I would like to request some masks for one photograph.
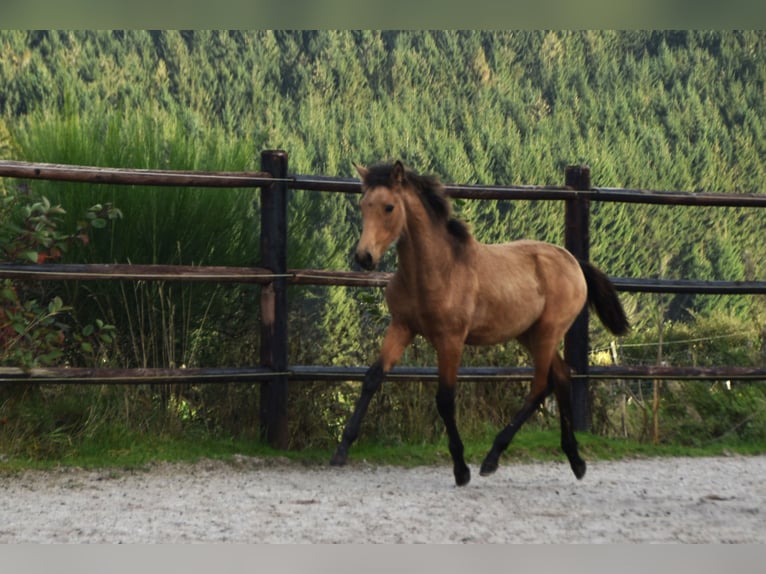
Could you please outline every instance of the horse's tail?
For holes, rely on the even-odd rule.
[[[623,335],[627,333],[630,327],[625,313],[614,286],[607,275],[590,263],[583,261],[579,261],[582,270],[587,284],[588,294],[588,303],[593,307],[602,323],[613,333],[617,335]]]

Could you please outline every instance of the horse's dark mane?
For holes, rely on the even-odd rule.
[[[405,180],[411,184],[418,190],[418,195],[430,216],[436,221],[444,223],[450,235],[457,239],[461,244],[466,242],[472,237],[466,223],[452,217],[452,210],[449,198],[445,195],[444,188],[438,177],[430,175],[420,175],[409,169],[405,169]],[[369,168],[364,180],[365,185],[370,188],[381,186],[394,187],[394,164],[390,163],[374,165]]]

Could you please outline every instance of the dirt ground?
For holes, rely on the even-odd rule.
[[[590,463],[586,477],[577,482],[565,462],[521,464],[505,461],[495,475],[482,479],[474,467],[472,483],[463,488],[454,487],[451,466],[403,468],[354,462],[343,468],[241,457],[232,462],[203,461],[195,464],[153,464],[142,470],[87,470],[67,468],[0,475],[0,543],[187,543],[210,542],[271,543],[668,543],[766,543],[766,456],[712,458],[662,458]]]

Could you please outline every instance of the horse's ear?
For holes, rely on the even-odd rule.
[[[362,180],[364,180],[370,171],[365,167],[356,163],[357,162],[352,162],[357,172]]]
[[[405,170],[404,166],[400,160],[397,160],[394,165],[392,173],[392,179],[394,183],[400,185],[404,182],[405,178]]]

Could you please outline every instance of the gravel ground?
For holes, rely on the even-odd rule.
[[[706,458],[664,458],[590,462],[585,479],[577,482],[566,463],[503,464],[495,475],[483,479],[473,467],[474,480],[465,488],[455,488],[450,466],[404,468],[370,465],[356,461],[342,468],[242,457],[226,463],[206,460],[193,464],[153,464],[142,470],[86,470],[71,468],[0,475],[0,543],[185,543],[218,542],[269,543],[707,543],[766,543],[766,456]]]

